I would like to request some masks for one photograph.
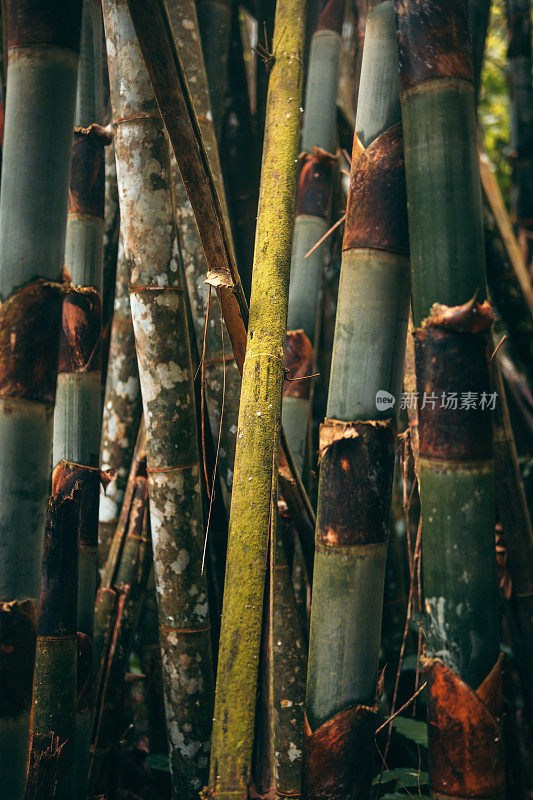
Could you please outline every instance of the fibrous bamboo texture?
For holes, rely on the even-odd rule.
[[[122,228],[125,253],[130,267],[130,295],[147,435],[147,461],[156,584],[157,591],[171,769],[174,798],[195,798],[207,779],[212,706],[212,670],[205,576],[201,573],[203,536],[200,476],[193,381],[184,295],[172,205],[170,153],[167,139],[125,0],[104,3]]]
[[[387,545],[390,529],[395,431],[401,388],[409,303],[409,274],[407,220],[394,8],[392,0],[370,3],[366,25],[346,221],[326,420],[320,430],[320,473],[306,706],[306,743],[303,795],[310,800],[322,797],[370,798],[378,687],[378,664]]]
[[[0,704],[0,770],[3,793],[16,800],[23,797],[27,754],[44,524],[49,486],[58,345],[61,320],[61,288],[77,73],[81,2],[7,2],[10,91],[6,106],[0,210],[0,445],[2,479],[0,497],[0,676],[3,689]]]
[[[293,225],[296,169],[303,76],[303,57],[306,1],[290,2],[278,0],[273,48],[276,55],[270,77],[248,332],[241,395],[230,522],[224,601],[220,640],[210,776],[211,791],[219,798],[247,798],[250,777],[267,547],[277,500],[277,470],[284,360],[290,253]]]
[[[430,767],[430,785],[434,795],[500,798],[504,780],[499,724],[501,680],[494,530],[494,469],[489,394],[488,336],[493,314],[485,299],[485,273],[479,168],[474,95],[466,2],[443,0],[430,4],[417,0],[397,0],[398,30],[411,259],[415,360],[419,398],[419,451],[427,657],[424,662],[428,681]]]
[[[307,254],[326,233],[329,216],[334,168],[336,105],[344,0],[330,0],[320,3],[316,27],[311,40],[302,139],[302,150],[296,206],[296,215],[292,248],[286,347],[292,377],[303,378],[313,372],[313,347],[315,342],[325,245],[318,247],[306,258]],[[307,379],[285,384],[283,403],[283,424],[298,471],[302,474],[308,447],[311,398],[311,381]]]

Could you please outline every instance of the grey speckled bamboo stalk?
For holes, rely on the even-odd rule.
[[[115,299],[109,351],[108,369],[104,402],[100,459],[101,468],[105,470],[114,469],[115,477],[106,490],[101,492],[99,514],[99,562],[101,569],[105,563],[111,540],[115,531],[119,516],[142,413],[142,404],[129,295],[129,266],[125,256],[123,244],[120,238],[117,265]]]
[[[124,249],[130,266],[130,296],[147,433],[147,458],[154,557],[173,793],[174,798],[196,798],[207,777],[212,709],[212,669],[206,584],[201,571],[203,534],[199,460],[193,382],[184,293],[179,262],[171,190],[171,169],[168,143],[125,0],[105,0],[104,9],[115,134],[118,179]]]
[[[6,107],[0,210],[0,489],[0,678],[2,688],[0,706],[0,771],[3,794],[11,800],[23,799],[33,675],[44,522],[49,489],[57,358],[61,316],[61,287],[77,76],[81,3],[17,0],[8,4],[9,95]]]
[[[213,438],[216,444],[222,424],[218,465],[226,502],[228,508],[231,493],[241,379],[224,321],[221,323],[221,308],[215,292],[211,291],[209,319],[204,350],[205,319],[209,289],[205,281],[208,269],[195,218],[175,162],[173,168],[177,220],[181,251],[193,317],[199,355],[204,354],[203,369],[206,404]],[[187,79],[199,125],[227,225],[230,230],[217,144],[194,0],[169,0],[167,7],[176,43]],[[225,384],[225,397],[223,398],[224,380]],[[221,420],[222,407],[224,412]]]
[[[99,0],[84,0],[70,190],[65,252],[65,268],[71,280],[71,286],[63,302],[62,325],[56,406],[54,418],[53,465],[65,460],[86,468],[80,474],[85,520],[79,545],[78,630],[92,640],[97,573],[97,528],[99,493],[99,483],[95,476],[99,463],[101,412],[101,307],[104,218],[104,145],[107,138],[101,126],[103,121],[103,43],[101,13]],[[92,704],[89,690],[86,702],[79,707],[76,742],[77,758],[77,791],[80,798],[85,796],[87,789]]]

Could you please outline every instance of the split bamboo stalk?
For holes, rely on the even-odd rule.
[[[179,240],[196,337],[197,349],[202,359],[203,387],[213,440],[217,442],[220,430],[220,445],[218,453],[218,469],[222,482],[225,504],[228,509],[231,494],[241,380],[239,370],[234,358],[230,340],[222,316],[219,300],[205,282],[208,269],[195,217],[176,164],[173,159],[173,179]],[[229,232],[229,217],[226,205],[223,181],[200,37],[200,31],[194,0],[173,0],[166,4],[176,44],[182,57],[183,68],[189,85],[196,115],[223,213],[225,224]],[[206,328],[207,309],[210,312]]]
[[[78,583],[78,533],[80,513],[79,490],[68,469],[60,463],[54,472],[45,528],[37,643],[32,709],[32,748],[39,749],[43,737],[54,733],[62,744],[61,769],[57,776],[56,798],[63,800],[70,800],[75,794],[77,679],[77,605]],[[30,754],[30,762],[38,757]]]
[[[466,2],[443,0],[431,4],[414,0],[397,0],[401,92],[410,234],[415,361],[419,396],[419,452],[425,608],[426,657],[424,661],[428,683],[430,782],[434,795],[500,798],[505,789],[500,726],[501,672],[494,530],[494,473],[492,423],[487,401],[490,395],[488,339],[493,314],[486,297],[481,193],[477,147],[475,104]]]
[[[206,71],[209,84],[210,103],[212,111],[212,116],[216,137],[219,138],[221,129],[225,95],[232,13],[233,4],[232,0],[197,0],[197,10]]]
[[[402,383],[410,289],[406,203],[394,6],[392,0],[369,3],[363,52],[334,341],[326,419],[320,429],[320,472],[306,704],[306,747],[302,795],[309,800],[344,797],[365,798],[371,797],[373,754],[379,692],[378,667],[387,545],[390,531],[396,424]]]
[[[99,517],[99,562],[101,568],[105,563],[113,535],[117,526],[142,413],[142,403],[129,296],[129,266],[125,256],[123,244],[120,239],[117,263],[115,300],[109,350],[108,370],[105,390],[100,457],[101,470],[114,470],[114,479],[100,496]]]
[[[290,254],[292,235],[296,171],[303,78],[303,56],[305,40],[305,0],[294,2],[278,0],[273,48],[276,55],[270,76],[251,298],[249,327],[243,375],[229,532],[228,551],[216,690],[210,780],[211,790],[217,798],[246,798],[250,777],[267,548],[277,497],[277,468],[283,379]]]
[[[3,793],[13,800],[23,798],[28,743],[43,535],[49,485],[58,344],[61,321],[62,274],[75,100],[81,6],[80,2],[22,2],[8,2],[9,94],[6,107],[0,210],[0,445],[2,479],[0,498],[0,675],[3,695],[0,704],[0,770]]]
[[[302,139],[302,151],[296,206],[288,307],[286,354],[291,378],[302,378],[312,373],[315,361],[313,350],[315,342],[324,259],[325,245],[318,247],[306,258],[308,253],[327,232],[335,167],[332,155],[335,151],[336,105],[344,0],[323,0],[319,3],[316,26],[311,40]],[[305,457],[308,452],[311,399],[311,379],[286,382],[283,397],[283,423],[291,451],[300,474],[304,474]]]
[[[527,262],[531,261],[533,228],[533,95],[532,72],[532,36],[531,5],[529,0],[508,0],[508,52],[511,105],[511,141],[513,165],[513,196],[512,201],[523,252]]]
[[[59,738],[53,734],[43,736],[35,735],[28,763],[28,771],[25,794],[25,800],[55,800],[57,789],[62,767],[64,744],[60,743]]]
[[[130,270],[130,296],[147,435],[147,462],[154,557],[172,781],[174,798],[194,798],[206,782],[212,709],[212,668],[206,582],[201,570],[203,542],[202,509],[195,402],[184,291],[179,261],[172,199],[170,153],[166,135],[125,0],[104,2],[104,6],[123,239]]]
[[[99,490],[99,457],[101,413],[101,334],[105,164],[104,147],[109,138],[103,127],[103,71],[102,48],[103,40],[100,4],[97,0],[84,0],[71,175],[65,250],[65,266],[71,285],[63,301],[56,405],[54,417],[53,462],[54,468],[63,460],[83,468],[79,472],[80,489],[84,511],[79,544],[78,630],[92,641],[98,563],[97,546]],[[78,711],[78,727],[76,740],[78,795],[84,797],[87,790],[92,702],[90,688]]]

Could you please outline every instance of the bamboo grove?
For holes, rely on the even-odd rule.
[[[526,0],[8,0],[1,4],[0,186],[0,799],[13,800],[528,800],[533,794],[533,352],[532,7]]]

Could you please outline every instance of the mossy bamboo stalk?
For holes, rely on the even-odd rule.
[[[111,541],[117,526],[142,413],[142,404],[129,295],[129,268],[121,241],[118,252],[114,309],[110,340],[108,366],[104,402],[100,456],[100,465],[103,470],[116,470],[114,479],[100,496],[99,519],[99,562],[101,568],[105,564]]]
[[[197,0],[197,10],[206,69],[209,85],[210,103],[212,111],[214,127],[217,139],[220,135],[225,97],[232,12],[233,0]]]
[[[62,800],[71,800],[75,793],[75,770],[76,752],[75,748],[77,693],[77,605],[78,583],[78,535],[80,511],[80,495],[75,483],[70,480],[69,470],[60,463],[54,473],[45,529],[40,602],[32,709],[32,744],[38,749],[43,736],[55,734],[62,746],[61,765],[55,797]]]
[[[106,650],[103,654],[96,689],[96,712],[93,727],[90,772],[90,791],[97,796],[105,792],[107,783],[107,771],[111,746],[117,731],[119,713],[122,707],[124,679],[141,611],[143,598],[152,564],[152,549],[148,527],[148,483],[146,477],[137,477],[128,529],[116,575],[114,586],[116,601]]]
[[[419,398],[419,451],[425,608],[426,658],[424,662],[428,681],[430,778],[433,795],[499,798],[504,792],[504,775],[499,723],[501,679],[494,529],[494,468],[491,417],[485,401],[490,392],[487,346],[493,311],[486,300],[480,178],[476,130],[475,103],[466,3],[446,0],[430,4],[416,0],[397,0],[402,109],[410,235],[415,360]],[[458,404],[448,401],[453,392]],[[464,401],[474,397],[474,406]]]
[[[206,329],[209,286],[205,283],[208,267],[194,214],[175,161],[173,167],[173,181],[180,248],[194,324],[198,352],[202,358],[202,371],[206,403],[213,440],[217,442],[220,429],[220,446],[218,454],[218,469],[222,482],[225,503],[228,509],[231,494],[240,389],[240,373],[234,358],[230,340],[224,323],[218,297],[212,291],[209,303],[209,321]],[[202,50],[199,27],[194,0],[173,0],[166,4],[177,48],[181,54],[183,67],[190,89],[195,111],[227,227],[229,231],[229,219],[225,200],[224,187]]]
[[[306,745],[302,795],[311,800],[327,795],[332,798],[369,798],[371,794],[374,738],[377,717],[378,667],[386,557],[390,526],[396,419],[402,383],[410,288],[406,204],[394,7],[392,0],[380,0],[369,4],[363,52],[334,341],[326,419],[320,430],[320,471],[306,703]],[[381,396],[391,401],[380,406]]]
[[[283,358],[286,324],[290,252],[292,236],[296,170],[303,77],[303,56],[305,40],[305,1],[291,2],[278,0],[273,48],[276,56],[270,75],[265,141],[259,203],[248,335],[242,385],[229,533],[228,552],[217,678],[210,777],[211,790],[216,797],[246,798],[250,776],[267,545],[277,498],[277,469],[284,362]]]
[[[0,673],[3,690],[0,705],[0,770],[3,792],[14,800],[23,798],[27,756],[43,534],[49,486],[53,416],[61,311],[62,275],[78,57],[81,4],[77,2],[18,2],[8,2],[9,95],[7,99],[3,154],[0,211],[0,442],[2,481],[0,499]]]
[[[292,251],[288,309],[286,350],[289,357],[290,377],[303,377],[313,372],[313,347],[315,342],[325,245],[318,247],[306,258],[307,254],[327,231],[329,219],[333,177],[335,170],[331,155],[335,152],[336,105],[344,0],[323,0],[318,5],[316,26],[311,39],[302,138],[302,148]],[[300,380],[285,385],[283,401],[283,424],[298,471],[302,474],[308,448],[311,399],[311,380]]]
[[[98,475],[101,417],[101,335],[105,160],[103,148],[109,137],[102,127],[103,117],[103,94],[102,27],[99,0],[84,0],[71,175],[65,251],[65,268],[72,283],[63,301],[56,407],[54,416],[53,467],[63,460],[88,468],[80,472],[81,492],[88,517],[83,521],[79,550],[78,630],[92,640],[94,607],[97,581],[97,552],[99,485]],[[89,691],[86,695],[88,707],[80,708],[76,741],[77,756],[78,796],[83,799],[87,789],[92,701]]]
[[[524,255],[527,262],[531,260],[532,247],[530,238],[533,231],[533,95],[532,72],[532,36],[531,5],[529,0],[508,0],[508,52],[511,98],[511,141],[513,165],[513,205]]]
[[[170,153],[164,128],[125,0],[114,2],[104,2],[122,227],[125,252],[130,266],[130,295],[147,435],[147,461],[154,557],[171,768],[174,798],[194,798],[206,782],[212,709],[212,667],[205,577],[202,572],[203,529],[196,413],[184,291],[179,263],[172,199]]]

